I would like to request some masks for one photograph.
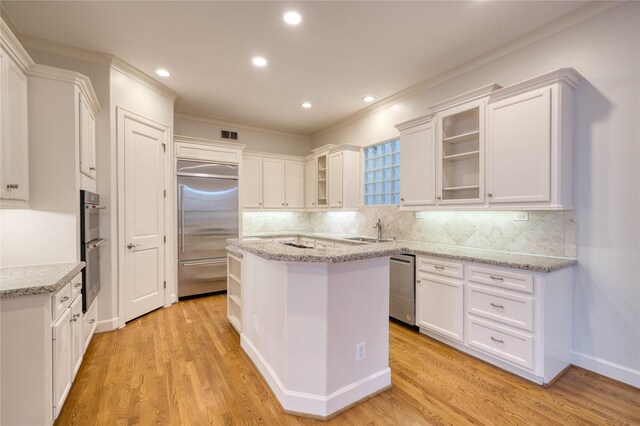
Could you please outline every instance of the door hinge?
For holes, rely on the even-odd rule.
[[[166,289],[166,281],[164,281],[163,284],[163,288]]]
[[[164,143],[162,143],[162,147],[164,152],[166,153],[166,144]]]

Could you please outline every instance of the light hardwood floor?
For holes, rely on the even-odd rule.
[[[549,389],[538,386],[459,352],[395,323],[390,325],[390,359],[393,387],[326,422],[284,414],[254,366],[239,346],[239,338],[226,320],[226,298],[223,294],[185,301],[159,310],[131,322],[122,330],[95,335],[56,425],[254,425],[305,425],[312,424],[345,425],[378,425],[479,424],[488,425],[559,424],[563,425],[608,424],[640,424],[640,390],[579,368],[573,368]]]

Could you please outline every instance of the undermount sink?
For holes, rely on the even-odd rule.
[[[345,238],[345,240],[363,242],[377,243],[391,241],[386,239],[381,239],[366,237],[353,237],[351,238]]]

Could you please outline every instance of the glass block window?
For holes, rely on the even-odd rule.
[[[391,205],[400,203],[400,139],[394,139],[364,148],[365,166],[365,176],[364,201],[365,205]]]

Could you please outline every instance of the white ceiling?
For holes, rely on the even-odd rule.
[[[77,47],[115,55],[161,81],[181,95],[177,111],[205,116],[219,117],[306,134],[311,134],[367,106],[360,99],[369,93],[379,100],[461,64],[585,5],[585,2],[530,1],[366,2],[193,2],[130,1],[44,2],[2,1],[2,7],[23,34]],[[286,25],[281,17],[288,9],[302,13],[303,21],[297,28]],[[265,68],[257,68],[250,63],[254,55],[264,56],[269,62]],[[165,67],[173,74],[167,80],[155,76],[154,69]],[[301,101],[311,101],[315,107],[308,110],[300,108]]]

